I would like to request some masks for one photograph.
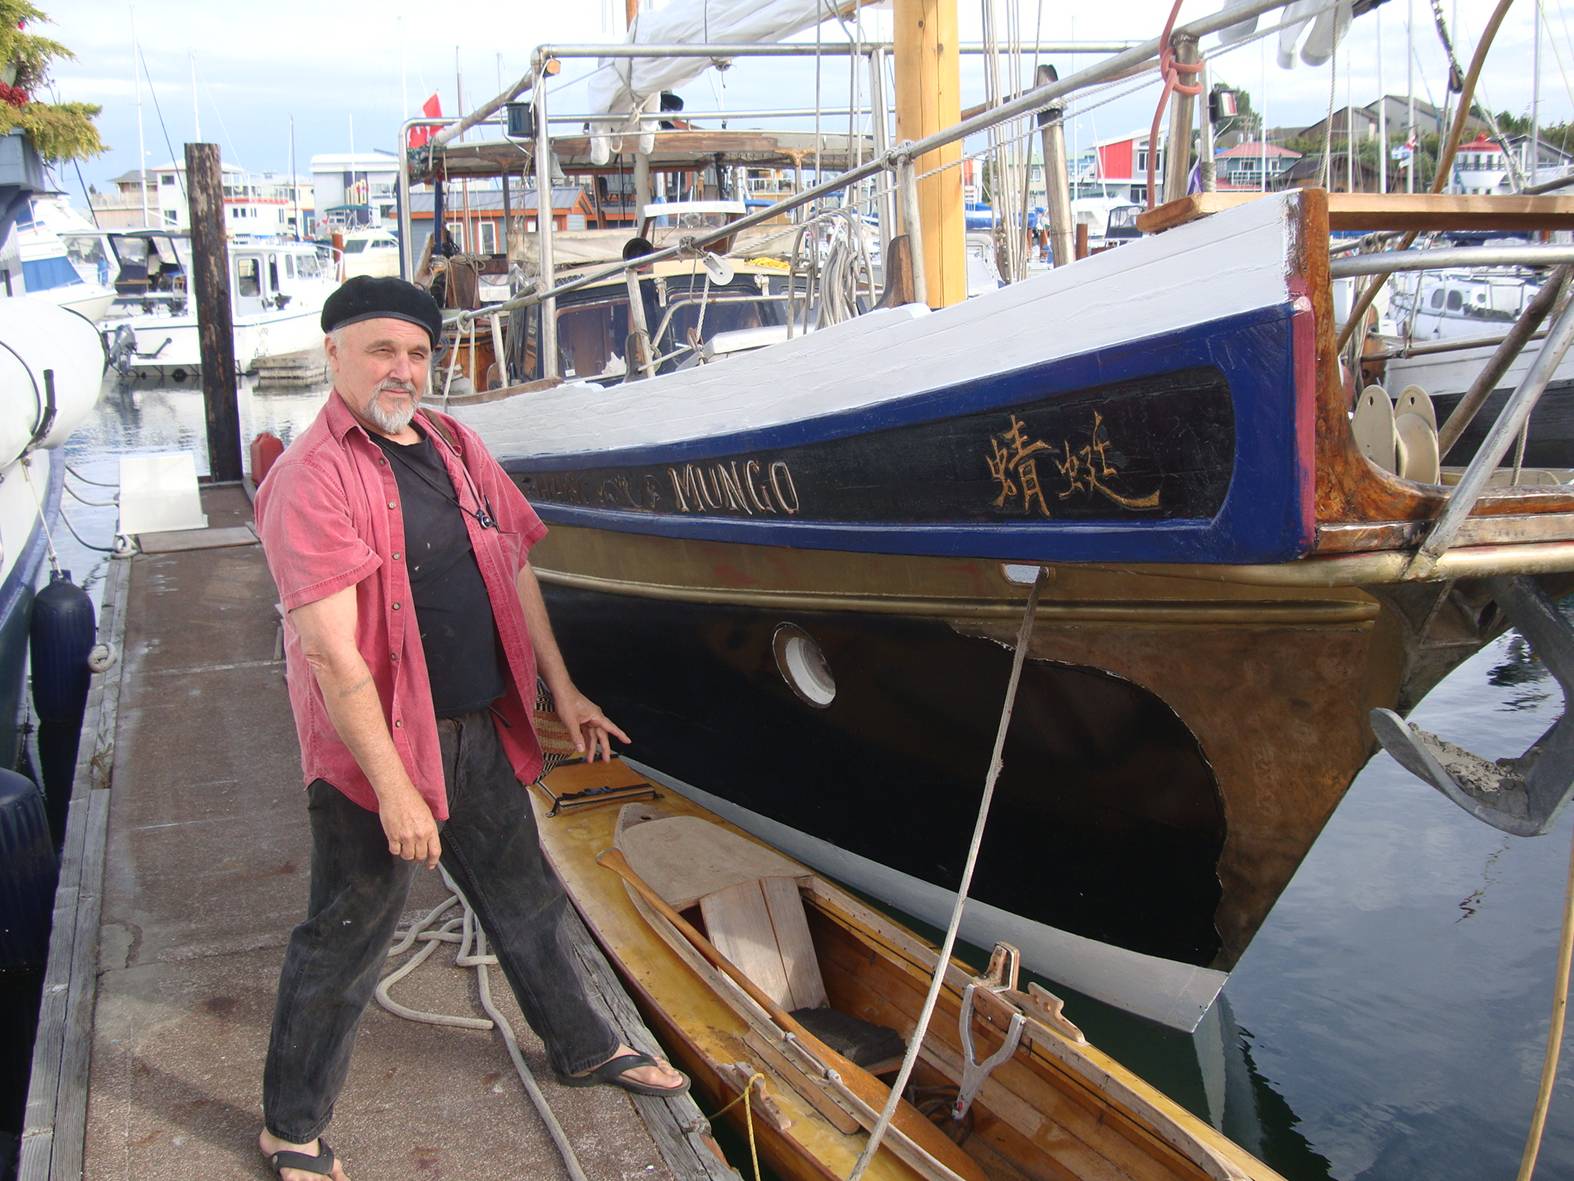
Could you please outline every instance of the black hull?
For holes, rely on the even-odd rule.
[[[767,818],[944,889],[956,888],[973,827],[1009,672],[1010,652],[992,640],[962,635],[940,620],[683,604],[547,586],[551,617],[579,684],[631,734],[630,757]],[[1217,864],[1225,837],[1219,790],[1195,740],[1170,709],[1150,693],[1097,669],[1034,660],[1026,666],[972,896],[1023,918],[1127,949],[1198,966],[1214,964],[1222,946],[1212,920],[1221,895]],[[772,658],[772,633],[785,621],[801,626],[819,642],[836,679],[836,699],[824,709],[808,705],[790,690]]]

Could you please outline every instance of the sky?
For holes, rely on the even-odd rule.
[[[197,132],[219,145],[223,159],[254,171],[288,171],[293,119],[296,169],[305,175],[312,154],[395,147],[400,122],[435,91],[446,115],[455,111],[457,81],[462,80],[464,110],[490,98],[524,74],[536,44],[621,40],[623,0],[446,0],[438,5],[402,0],[354,5],[321,0],[272,0],[265,9],[203,0],[35,0],[53,22],[41,31],[70,47],[76,60],[56,64],[52,76],[56,98],[102,104],[98,127],[110,150],[82,166],[82,181],[100,188],[138,164],[137,98],[133,72],[133,28],[147,67],[141,84],[144,155],[149,167],[180,157]],[[1401,95],[1406,89],[1407,15],[1414,13],[1415,92],[1440,103],[1446,67],[1427,0],[1390,0],[1355,23],[1335,62],[1334,106],[1368,104],[1381,90]],[[1215,79],[1245,89],[1272,126],[1305,126],[1322,118],[1330,106],[1330,67],[1278,69],[1273,39],[1223,52],[1210,37],[1204,44]],[[1139,41],[1157,36],[1169,11],[1165,0],[993,0],[1002,25],[1008,8],[1028,41],[1039,28],[1044,41]],[[741,60],[723,75],[710,69],[682,91],[690,111],[815,104],[815,62]],[[1530,113],[1535,0],[1516,0],[1495,42],[1477,95],[1491,110]],[[1543,124],[1574,119],[1574,0],[1543,0],[1540,115]],[[1073,148],[1148,127],[1159,92],[1155,74],[1144,84],[1133,81],[1074,106],[1067,136]],[[1462,64],[1467,64],[1494,0],[1441,0]],[[566,64],[551,106],[555,112],[585,110],[589,63]],[[822,105],[845,106],[850,86],[846,59],[825,59],[819,76]],[[984,81],[979,58],[963,59],[964,106],[984,99]],[[958,0],[963,40],[981,38],[980,0]],[[890,5],[863,15],[864,36],[890,36]],[[1180,23],[1213,14],[1222,0],[1183,0]],[[1069,55],[1051,58],[1063,77],[1097,59]],[[67,166],[57,181],[81,200],[76,173]],[[842,36],[831,23],[821,33],[826,40]]]

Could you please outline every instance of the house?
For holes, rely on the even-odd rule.
[[[1384,116],[1390,140],[1404,141],[1410,121],[1411,98],[1401,95],[1386,95],[1363,109],[1370,113],[1373,123],[1377,120],[1379,108],[1385,106]],[[1442,135],[1446,128],[1443,110],[1417,97],[1414,102],[1416,131],[1418,135]],[[1472,136],[1489,130],[1488,124],[1473,115],[1466,119],[1466,134]]]
[[[90,209],[95,224],[104,229],[140,228],[159,220],[159,205],[156,179],[150,174],[145,177],[140,170],[131,170],[112,179],[115,192],[90,192]]]
[[[461,252],[476,254],[502,254],[505,250],[503,195],[501,185],[470,184],[467,192],[459,183],[452,183],[445,189],[444,224]],[[576,185],[552,189],[552,222],[556,230],[582,230],[590,227],[596,211],[586,191]],[[411,192],[412,256],[419,258],[432,231],[434,192]],[[509,213],[517,230],[534,233],[537,220],[537,190],[510,187]]]
[[[1145,203],[1147,194],[1147,171],[1149,160],[1149,140],[1147,132],[1134,132],[1123,136],[1099,142],[1080,154],[1070,169],[1071,198],[1108,197]],[[1154,160],[1156,183],[1162,183],[1165,157],[1164,142],[1162,136]]]
[[[397,226],[397,197],[398,157],[392,152],[377,150],[370,152],[325,153],[311,156],[310,165],[317,202],[321,232],[359,227]]]
[[[1276,190],[1286,187],[1286,177],[1296,162],[1302,159],[1302,154],[1272,143],[1247,142],[1215,153],[1215,168],[1218,190]]]
[[[1350,184],[1352,167],[1349,155],[1339,140],[1335,139],[1328,174],[1327,189],[1332,192],[1376,192],[1380,190],[1380,176],[1377,166],[1356,157],[1353,164],[1354,184]],[[1320,187],[1322,183],[1323,160],[1320,154],[1302,156],[1283,175],[1283,187]]]
[[[1332,114],[1332,140],[1336,150],[1343,143],[1353,137],[1356,142],[1369,139],[1376,140],[1378,133],[1378,118],[1375,110],[1362,107],[1341,107]],[[1323,142],[1328,136],[1330,117],[1325,118],[1301,130],[1297,137]],[[1390,123],[1388,130],[1391,137],[1400,132],[1402,126]]]
[[[1568,175],[1574,170],[1574,154],[1561,150],[1543,140],[1537,140],[1534,167],[1531,158],[1531,144],[1529,135],[1516,135],[1507,137],[1507,143],[1519,166],[1521,175],[1527,185],[1541,183]]]
[[[1486,194],[1514,191],[1514,185],[1508,158],[1501,145],[1483,133],[1470,142],[1460,144],[1454,158],[1450,180],[1444,191],[1461,194]]]
[[[297,178],[267,172],[253,175],[235,164],[220,163],[226,228],[229,235],[259,238],[296,237],[296,210],[309,211],[312,203],[309,184]],[[156,203],[149,201],[154,224],[171,230],[186,232],[190,229],[189,202],[185,180],[186,168],[183,161],[169,163],[149,169],[150,187],[156,191]],[[140,219],[140,201],[138,197],[138,223]]]

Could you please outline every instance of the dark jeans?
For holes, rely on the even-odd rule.
[[[282,969],[264,1077],[264,1124],[273,1135],[294,1143],[310,1142],[326,1127],[347,1074],[356,1027],[380,977],[416,866],[390,854],[380,820],[320,778],[307,789],[313,842],[308,917],[292,933]],[[566,895],[540,849],[536,824],[525,789],[515,778],[489,713],[480,712],[438,721],[450,816],[441,829],[442,863],[474,908],[524,1015],[543,1042],[559,1074],[582,1074],[613,1055],[619,1038],[589,1004],[561,927]]]

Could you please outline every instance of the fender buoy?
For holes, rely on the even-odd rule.
[[[38,740],[40,772],[48,817],[57,843],[63,841],[67,809],[69,805],[82,723],[92,674],[88,661],[97,637],[93,605],[87,592],[71,582],[69,572],[56,572],[47,586],[37,593],[33,604],[30,635],[30,648],[34,706],[39,719]]]
[[[269,432],[262,432],[252,442],[250,448],[251,478],[254,486],[260,486],[274,463],[284,451],[284,445],[277,436]]]
[[[46,961],[58,868],[42,795],[34,782],[13,771],[0,769],[0,971],[41,968]]]

